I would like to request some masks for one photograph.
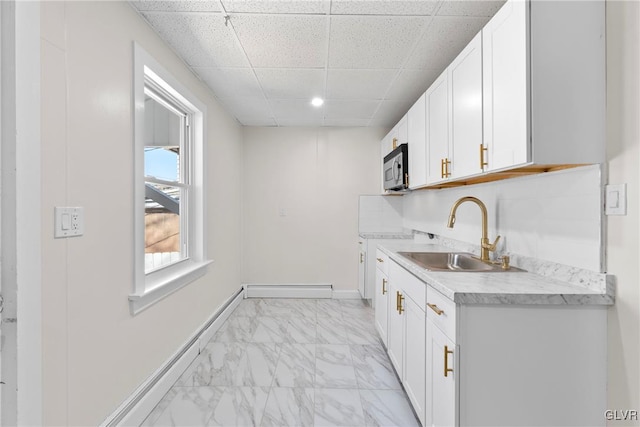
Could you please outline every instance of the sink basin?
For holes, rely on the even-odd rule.
[[[397,252],[402,256],[410,260],[424,268],[431,271],[447,271],[470,272],[493,272],[516,271],[522,271],[512,267],[504,271],[500,265],[492,265],[484,262],[473,256],[472,254],[460,252]]]

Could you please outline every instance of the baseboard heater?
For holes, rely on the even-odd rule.
[[[215,333],[244,298],[244,288],[241,288],[221,305],[209,319],[180,347],[176,353],[130,395],[101,425],[106,427],[125,426],[139,426],[162,398],[211,339]]]
[[[245,298],[332,298],[333,294],[333,289],[332,284],[328,283],[306,284],[286,283],[288,284],[264,284],[251,283],[242,285],[245,292]]]

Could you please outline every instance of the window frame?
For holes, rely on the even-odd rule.
[[[134,170],[133,213],[134,223],[133,232],[134,264],[134,290],[129,296],[130,309],[133,316],[151,305],[204,275],[211,260],[207,260],[206,235],[206,205],[204,196],[205,192],[206,172],[203,161],[206,157],[206,105],[200,101],[136,42],[133,42],[133,96]],[[189,122],[190,144],[186,151],[189,173],[191,187],[186,205],[186,215],[179,220],[187,222],[187,258],[158,269],[145,273],[145,178],[144,157],[145,90],[147,80],[160,87],[164,93],[188,112]]]

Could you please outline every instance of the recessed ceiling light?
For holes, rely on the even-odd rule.
[[[311,104],[316,107],[323,105],[324,101],[324,100],[318,97],[316,97],[312,99]]]

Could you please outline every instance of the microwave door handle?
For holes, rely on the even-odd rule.
[[[397,183],[400,177],[398,168],[399,164],[398,157],[394,158],[392,166],[393,174],[393,180],[396,184]]]

